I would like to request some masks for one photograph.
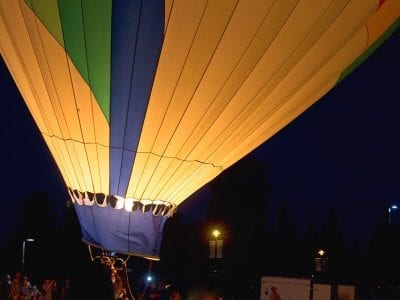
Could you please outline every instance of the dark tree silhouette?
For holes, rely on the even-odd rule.
[[[269,231],[268,245],[265,251],[265,255],[266,263],[264,269],[265,275],[294,276],[303,276],[305,272],[304,269],[307,261],[305,260],[306,254],[304,243],[297,226],[293,218],[289,216],[285,202],[281,202],[277,212],[276,223]]]
[[[348,278],[351,283],[363,288],[365,286],[367,277],[368,271],[366,260],[366,254],[361,245],[359,241],[355,241],[350,251],[347,264],[347,270]]]
[[[267,234],[266,204],[270,189],[267,180],[266,165],[254,156],[249,155],[227,170],[213,181],[211,185],[213,196],[209,206],[208,219],[210,224],[220,224],[224,230],[224,247],[225,255],[224,262],[228,267],[226,276],[231,283],[232,291],[237,297],[249,298],[256,288],[253,283],[259,283],[259,279],[263,269],[266,246],[270,243],[270,238]]]
[[[180,211],[167,221],[164,231],[163,242],[162,240],[160,266],[162,274],[172,282],[188,285],[191,282],[202,279],[207,269],[206,261],[208,256],[206,243],[201,237],[203,236],[202,231],[203,225],[199,223],[184,221]]]
[[[371,276],[373,281],[382,283],[389,282],[392,276],[393,271],[391,261],[397,254],[392,252],[394,250],[391,246],[389,226],[385,217],[383,217],[376,227],[373,234],[371,241],[369,252],[369,258],[371,262],[370,266],[371,272]]]
[[[66,212],[62,221],[55,235],[54,240],[57,245],[57,249],[59,273],[62,277],[71,276],[80,272],[81,266],[84,266],[89,260],[89,254],[87,246],[82,242],[79,221],[73,206],[66,208]]]
[[[314,224],[309,224],[308,228],[307,228],[303,241],[304,245],[303,252],[304,250],[303,264],[304,262],[303,269],[304,273],[309,275],[315,273],[315,263],[314,259],[321,245],[320,244],[320,239],[317,228]]]
[[[20,210],[21,214],[20,220],[18,220],[16,236],[22,240],[25,238],[33,238],[38,240],[48,239],[53,234],[54,230],[54,222],[56,218],[56,215],[53,209],[53,207],[46,194],[42,191],[37,191],[24,203]]]
[[[3,252],[1,258],[1,265],[11,273],[21,270],[22,250],[23,241],[28,238],[34,239],[35,241],[25,243],[25,255],[24,271],[28,273],[33,280],[37,280],[42,277],[51,272],[55,265],[54,263],[57,250],[57,246],[54,242],[55,230],[54,222],[56,217],[52,205],[47,196],[43,191],[37,191],[30,196],[23,204],[20,209],[20,215],[17,221],[17,226],[16,231],[12,238],[6,242],[3,248]]]
[[[326,251],[328,258],[328,262],[327,273],[330,278],[334,280],[341,279],[345,273],[346,267],[347,255],[341,231],[337,214],[334,209],[330,209],[325,220],[323,224],[322,230],[321,241],[322,248]]]

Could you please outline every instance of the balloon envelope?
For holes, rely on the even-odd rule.
[[[179,204],[194,192],[276,133],[331,89],[375,49],[399,24],[400,2],[396,0],[302,0],[204,1],[168,0],[164,1],[102,0],[0,0],[0,39],[1,53],[61,172],[80,220],[84,242],[109,250],[158,259],[163,225]]]

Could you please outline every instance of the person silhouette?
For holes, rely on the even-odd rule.
[[[274,285],[272,288],[271,286],[271,293],[269,299],[270,300],[281,300],[281,298],[279,294],[277,293],[277,289]]]

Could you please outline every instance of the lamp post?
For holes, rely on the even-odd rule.
[[[210,253],[209,257],[212,258],[221,258],[223,257],[222,250],[223,244],[223,240],[218,238],[222,235],[221,234],[220,230],[216,229],[214,229],[211,233],[214,239],[212,240],[210,240]]]
[[[219,230],[218,229],[214,229],[216,230],[213,230],[212,235],[217,239],[220,235],[221,234]]]
[[[318,272],[322,273],[323,272],[326,270],[327,257],[325,256],[326,252],[325,250],[321,249],[318,251],[317,252],[318,256],[316,257],[315,258],[315,271]]]
[[[209,253],[211,272],[211,276],[215,278],[221,275],[222,273],[222,269],[223,247],[223,241],[221,237],[222,235],[221,231],[218,229],[213,229],[211,232],[211,237],[209,241]]]
[[[24,274],[25,256],[25,248],[26,242],[32,242],[36,241],[32,238],[27,238],[23,240],[22,247],[22,251],[21,268],[21,272],[22,276]]]
[[[391,223],[391,215],[392,211],[397,209],[399,207],[396,205],[391,205],[388,209],[388,223],[390,227]]]
[[[209,248],[210,278],[212,283],[215,290],[216,295],[222,296],[224,291],[225,283],[225,275],[223,255],[223,238],[226,232],[218,228],[213,228],[210,233]]]

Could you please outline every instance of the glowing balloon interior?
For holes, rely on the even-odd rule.
[[[326,93],[364,59],[399,25],[400,0],[256,0],[248,1],[226,0],[165,0],[144,1],[136,0],[0,0],[0,39],[1,53],[61,172],[80,220],[83,238],[86,243],[109,250],[158,259],[163,224],[180,203],[197,190],[276,133]]]

